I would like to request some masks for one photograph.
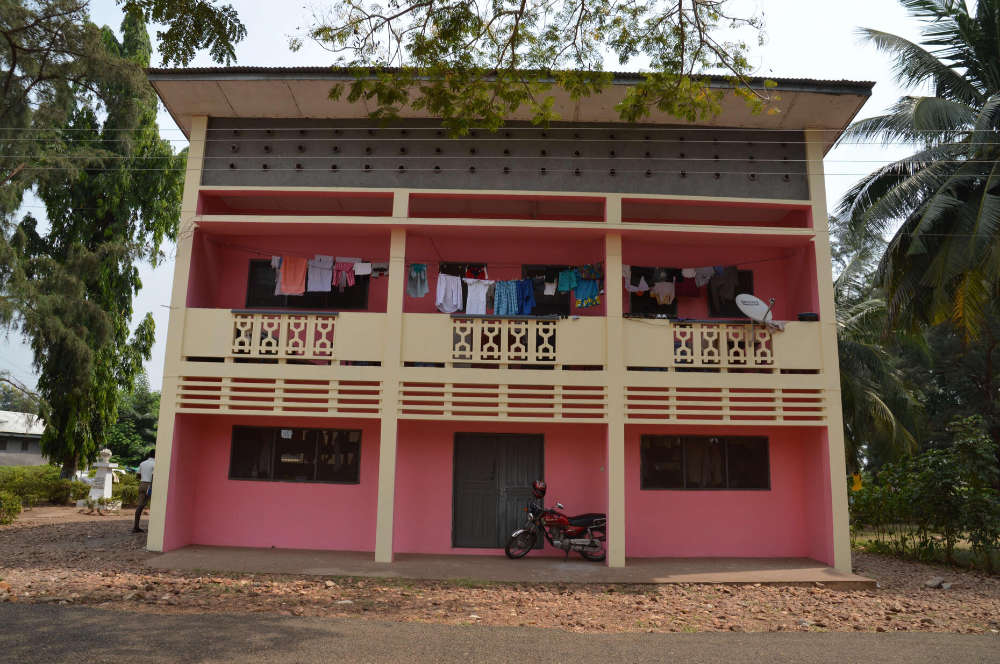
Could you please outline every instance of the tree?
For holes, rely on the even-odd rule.
[[[901,97],[888,113],[854,123],[840,139],[912,143],[917,149],[912,155],[877,169],[849,190],[839,205],[839,215],[848,219],[855,237],[891,235],[875,276],[885,291],[890,322],[912,328],[954,320],[968,339],[981,331],[1000,279],[1000,66],[1000,0],[979,0],[972,14],[964,2],[953,0],[899,0],[913,16],[924,22],[920,44],[871,28],[860,33],[880,51],[892,57],[897,80],[905,87],[932,86],[933,94]]]
[[[136,378],[133,390],[120,390],[117,420],[108,432],[107,445],[112,452],[116,461],[127,466],[137,466],[155,446],[160,397],[159,393],[150,390],[148,379],[144,373],[140,373]]]
[[[153,319],[148,313],[131,335],[132,299],[141,287],[135,261],[159,259],[162,240],[175,237],[182,192],[184,155],[175,155],[168,141],[161,139],[156,122],[156,98],[150,87],[136,89],[117,80],[98,81],[101,107],[92,96],[78,95],[62,140],[69,145],[98,146],[104,155],[92,166],[40,182],[36,193],[45,204],[50,228],[43,235],[32,218],[26,218],[17,230],[25,238],[20,257],[28,263],[45,261],[64,266],[79,250],[95,257],[94,269],[83,276],[83,299],[106,315],[107,328],[84,335],[85,349],[74,340],[50,338],[40,327],[30,339],[39,376],[38,388],[49,407],[41,443],[43,453],[62,464],[65,475],[95,456],[115,420],[119,389],[130,390],[143,360],[148,359],[153,340]],[[152,47],[140,13],[130,11],[123,20],[121,42],[106,28],[103,35],[105,46],[116,57],[129,60],[141,67],[148,65]],[[67,366],[81,365],[81,354],[90,357],[88,373],[74,376]]]
[[[603,70],[604,59],[612,54],[623,67],[638,59],[648,62],[649,72],[641,82],[630,88],[616,109],[624,121],[640,121],[654,108],[691,121],[715,114],[725,90],[713,85],[704,72],[715,70],[727,73],[731,89],[758,111],[770,101],[764,89],[774,84],[751,80],[747,43],[739,38],[723,39],[721,35],[749,32],[760,40],[764,24],[760,16],[742,17],[727,13],[725,0],[650,0],[626,3],[615,0],[559,0],[498,2],[405,0],[345,0],[325,15],[317,16],[303,38],[312,39],[335,55],[337,64],[354,68],[357,75],[348,88],[338,84],[330,93],[335,98],[346,93],[351,100],[363,98],[374,106],[373,117],[390,118],[407,105],[442,118],[445,125],[460,135],[474,125],[497,129],[515,109],[529,108],[536,124],[558,119],[553,110],[553,90],[559,89],[580,100],[610,85],[613,75]],[[301,47],[303,37],[292,39],[292,48]]]
[[[840,270],[834,285],[835,306],[837,317],[841,391],[848,470],[873,469],[917,451],[918,445],[915,435],[921,426],[919,395],[907,382],[893,351],[906,344],[906,340],[887,331],[885,302],[872,284],[870,267],[877,245],[870,244],[866,247],[848,246],[836,240],[843,235],[843,223],[837,219],[830,219],[830,225],[834,232],[834,258]]]
[[[141,259],[157,260],[161,242],[175,234],[183,159],[159,139],[155,121],[156,100],[142,73],[152,50],[143,20],[167,22],[167,31],[157,33],[166,64],[187,64],[199,48],[207,48],[217,61],[231,62],[235,43],[246,35],[231,6],[208,0],[118,0],[126,15],[122,41],[88,21],[88,2],[71,0],[0,0],[0,207],[0,324],[19,331],[29,340],[39,377],[40,410],[47,423],[42,448],[69,473],[80,462],[92,459],[114,417],[119,387],[129,387],[152,343],[152,320],[147,317],[129,337],[133,295],[141,286],[134,263]],[[43,234],[31,215],[11,224],[25,191],[33,187],[45,203],[51,227]]]
[[[0,382],[0,410],[37,414],[39,406],[38,402],[24,386],[15,387],[5,382]],[[1,376],[0,380],[4,380]]]

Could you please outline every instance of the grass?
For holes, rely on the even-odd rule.
[[[944,547],[925,551],[926,556],[911,554],[901,555],[887,544],[879,543],[871,530],[865,530],[858,532],[852,530],[851,537],[852,548],[868,552],[894,556],[910,560],[916,560],[924,563],[975,569],[986,573],[986,566],[983,561],[972,552],[971,547],[967,540],[960,540],[956,542],[953,552],[954,564],[946,561]],[[992,562],[993,575],[1000,574],[1000,550],[993,550],[990,554]]]

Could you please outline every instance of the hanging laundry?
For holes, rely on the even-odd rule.
[[[626,284],[631,284],[631,266],[622,264],[622,275],[623,279]]]
[[[350,263],[352,264],[362,262],[363,260],[362,258],[354,257],[344,257],[338,256],[335,258],[335,262],[342,263]]]
[[[489,280],[466,278],[463,280],[467,285],[467,298],[465,310],[466,313],[476,315],[486,315],[487,293],[490,287],[494,282]]]
[[[693,279],[696,275],[696,268],[681,268],[681,276],[687,279]]]
[[[706,267],[701,267],[695,268],[695,283],[699,288],[703,287],[709,283],[713,276],[715,276],[715,269],[710,266]]]
[[[389,271],[389,262],[376,262],[372,264],[372,276],[376,278],[387,276]]]
[[[482,280],[488,280],[488,273],[485,266],[474,266],[470,265],[465,269],[464,278]]]
[[[578,271],[580,279],[593,280],[602,280],[604,275],[603,270],[603,264],[599,263],[589,264],[581,266]]]
[[[557,282],[545,282],[543,289],[543,295],[548,296],[553,296],[556,294]]]
[[[534,307],[536,306],[536,301],[534,295],[534,285],[532,279],[528,278],[515,282],[517,285],[518,303],[517,312],[520,315],[531,315]]]
[[[410,269],[408,275],[406,291],[408,296],[416,298],[423,298],[429,291],[426,264],[415,263],[410,265]]]
[[[696,284],[694,278],[682,278],[677,280],[675,286],[675,292],[677,297],[698,297],[700,294],[700,290]]]
[[[495,284],[494,307],[494,314],[497,316],[512,316],[518,314],[518,281],[502,281]]]
[[[284,295],[302,295],[305,291],[308,266],[308,260],[305,258],[290,256],[283,256],[281,262],[281,267],[279,273],[279,294]]]
[[[739,270],[734,266],[727,266],[722,269],[721,273],[717,273],[711,280],[709,286],[709,294],[715,311],[721,311],[734,302],[739,282]]]
[[[577,285],[579,281],[579,273],[577,269],[573,268],[564,270],[559,273],[557,283],[557,292],[568,292],[574,289]]]
[[[281,261],[281,256],[271,256],[271,266],[275,272],[275,280],[274,295],[277,296],[281,295]]]
[[[462,295],[461,280],[458,276],[443,274],[439,274],[436,289],[436,294],[435,305],[438,310],[444,313],[454,313],[460,311],[462,307]]]
[[[332,283],[334,259],[330,256],[316,254],[313,258],[308,261],[307,285],[306,290],[310,292],[330,292]]]
[[[658,305],[669,305],[673,303],[675,299],[675,281],[657,281],[649,291],[650,297],[656,298]]]
[[[625,288],[628,292],[633,293],[643,294],[649,291],[649,285],[644,276],[640,276],[638,285],[633,285],[630,283],[625,284]]]
[[[581,279],[574,290],[575,302],[577,308],[586,308],[600,305],[600,294],[601,290],[600,281],[596,279]]]
[[[355,286],[354,264],[349,262],[335,262],[333,268],[333,282],[337,287],[339,292],[344,292],[345,288],[351,286]]]
[[[358,276],[371,275],[372,273],[372,263],[368,262],[355,262],[354,265],[354,274]]]

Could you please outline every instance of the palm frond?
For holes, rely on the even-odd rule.
[[[945,97],[973,105],[981,104],[984,96],[980,90],[957,71],[947,65],[926,49],[902,37],[882,31],[862,27],[858,32],[863,39],[872,43],[877,50],[890,56],[893,60],[892,65],[895,77],[900,87],[909,88],[916,87],[928,81],[934,81],[937,93]]]

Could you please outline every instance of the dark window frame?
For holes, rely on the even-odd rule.
[[[564,271],[573,266],[564,265],[522,264],[522,279],[533,278],[533,288],[536,304],[531,315],[535,316],[556,315],[567,317],[573,315],[573,291],[561,292],[557,291],[555,295],[549,296],[544,295],[544,282],[535,281],[534,277],[540,273],[543,275],[548,270]]]
[[[361,465],[363,434],[363,429],[340,429],[309,427],[267,427],[240,425],[233,425],[231,434],[229,467],[227,475],[227,479],[231,481],[238,481],[303,484],[330,484],[359,485],[361,481]],[[357,444],[356,478],[351,480],[331,480],[317,479],[319,472],[318,454],[314,451],[312,463],[313,469],[312,475],[313,479],[307,480],[301,480],[281,478],[275,478],[277,463],[278,465],[276,443],[282,429],[289,429],[295,432],[335,432],[346,436],[349,444]],[[270,443],[270,461],[269,477],[250,477],[234,476],[234,464],[236,460],[237,433],[242,430],[251,430],[257,433],[267,431],[271,432]],[[358,434],[356,443],[348,439],[353,432]],[[317,440],[314,448],[317,452],[319,444]]]
[[[772,487],[771,476],[770,451],[770,438],[766,436],[721,436],[641,434],[639,443],[640,469],[640,490],[647,491],[770,491]],[[717,439],[723,443],[723,462],[722,467],[726,486],[718,487],[690,487],[686,486],[688,479],[687,456],[688,443],[692,441],[708,440]],[[675,438],[681,443],[681,466],[680,471],[683,486],[657,486],[649,485],[645,471],[647,462],[646,453],[643,444],[646,440],[655,438]],[[747,440],[763,442],[763,463],[766,475],[766,485],[758,487],[730,487],[729,448],[729,441],[745,441]]]
[[[715,308],[714,302],[712,296],[711,283],[706,289],[707,307],[709,318],[748,318],[739,309],[735,303],[735,298],[729,305],[728,309],[720,311]],[[736,291],[737,295],[741,293],[754,294],[754,274],[752,270],[738,270],[738,285]]]
[[[355,275],[355,286],[346,287],[343,294],[334,286],[330,292],[307,292],[302,295],[272,295],[276,284],[276,272],[270,266],[270,259],[250,259],[248,265],[248,273],[245,303],[246,309],[275,309],[333,311],[368,311],[370,303],[370,275]],[[260,300],[255,300],[255,270],[265,270],[269,270],[274,278],[268,283],[261,284],[264,290],[272,294],[260,294]]]
[[[657,300],[649,295],[649,291],[641,293],[629,293],[629,313],[636,315],[652,315],[676,318],[678,314],[678,301],[676,297],[672,303],[667,305],[660,305]],[[646,277],[647,285],[651,288],[656,281],[657,272],[663,270],[674,270],[674,268],[639,266],[632,266],[631,269],[634,275]]]

